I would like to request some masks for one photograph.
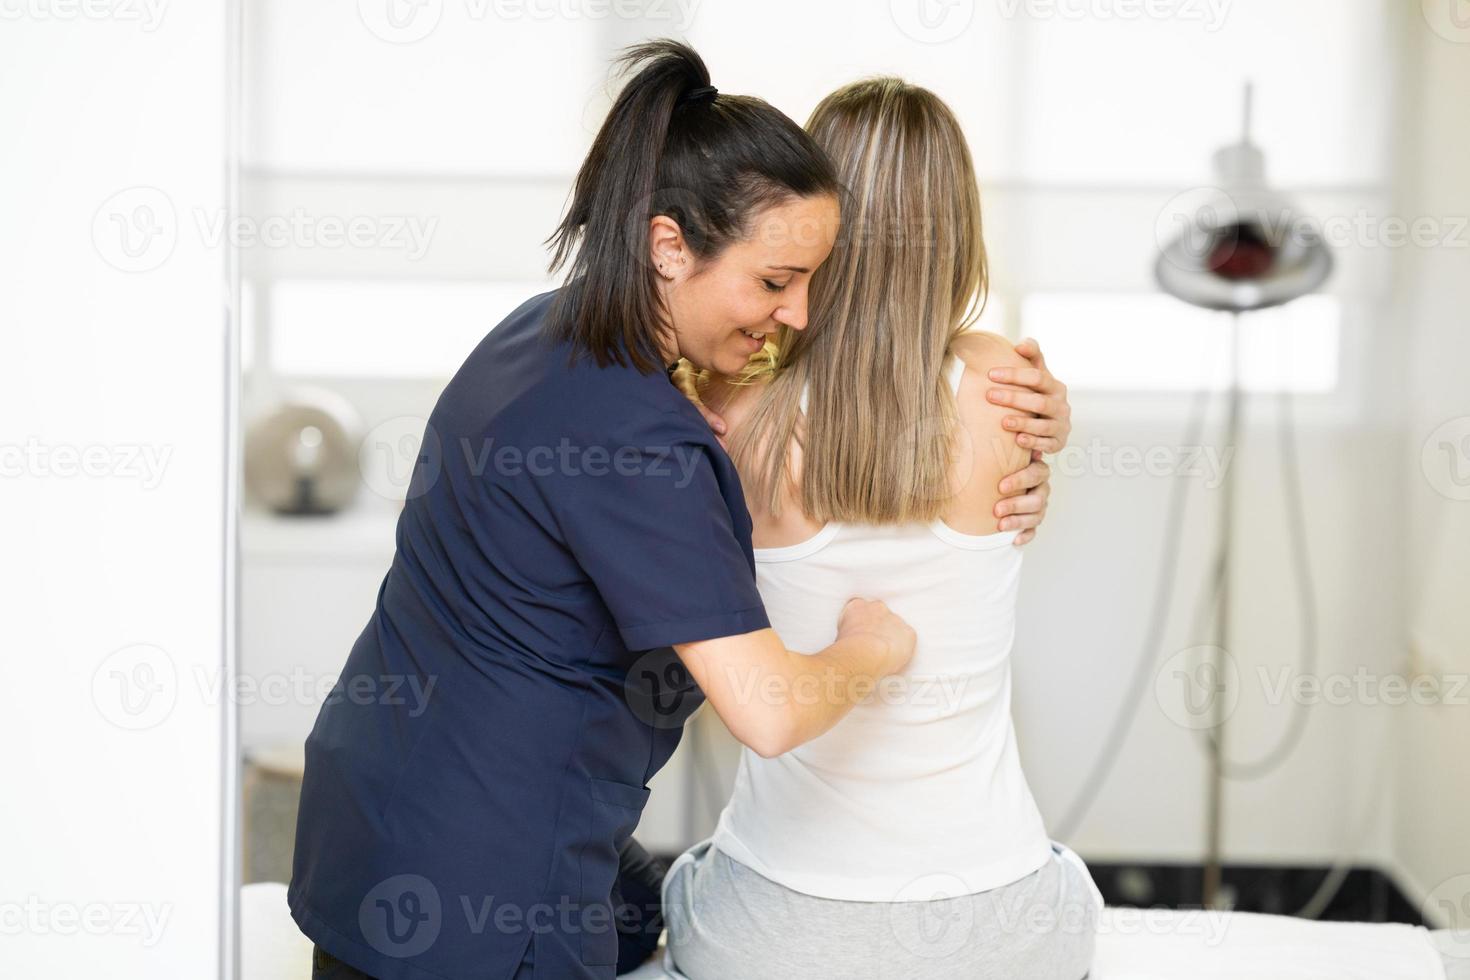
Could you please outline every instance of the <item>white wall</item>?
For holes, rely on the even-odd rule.
[[[1150,292],[1156,219],[1172,194],[1206,177],[1207,152],[1237,133],[1238,85],[1249,75],[1257,81],[1256,134],[1267,149],[1271,175],[1320,219],[1464,214],[1452,199],[1406,204],[1386,193],[1396,179],[1449,189],[1465,171],[1434,147],[1413,170],[1397,174],[1395,153],[1426,103],[1438,141],[1448,140],[1469,49],[1442,37],[1416,4],[1365,4],[1343,19],[1336,4],[1233,3],[1218,36],[1190,25],[1087,23],[977,9],[978,23],[952,42],[927,44],[900,35],[880,4],[836,25],[820,8],[782,8],[786,30],[768,33],[746,4],[705,3],[689,30],[724,90],[761,92],[800,119],[824,90],[868,71],[898,70],[953,100],[975,142],[997,286],[1002,292]],[[1417,468],[1404,466],[1405,441],[1421,444],[1430,429],[1404,418],[1422,392],[1405,378],[1407,321],[1417,315],[1444,342],[1463,343],[1450,267],[1465,253],[1413,253],[1358,239],[1337,251],[1338,270],[1326,289],[1344,305],[1339,386],[1331,394],[1299,398],[1295,413],[1319,633],[1315,678],[1407,675],[1414,670],[1405,636],[1421,605],[1413,579],[1427,544],[1410,549],[1405,493],[1424,495]],[[596,124],[598,72],[576,60],[605,57],[615,44],[667,31],[635,22],[586,23],[511,24],[534,58],[559,45],[575,64],[571,82],[548,97],[544,127],[561,163],[534,180],[520,145],[489,146],[472,133],[420,133],[436,154],[363,142],[381,133],[350,113],[321,139],[267,134],[246,191],[259,215],[410,215],[437,228],[425,254],[288,247],[250,250],[244,262],[251,276],[393,280],[519,279],[539,274],[542,240],[564,195],[578,141]],[[1028,557],[1016,667],[1016,716],[1028,776],[1051,827],[1061,834],[1140,656],[1151,656],[1150,681],[1173,654],[1213,639],[1194,619],[1221,493],[1193,478],[1174,605],[1157,650],[1142,648],[1155,590],[1169,480],[1087,466],[1057,473],[1053,512]],[[1283,765],[1263,778],[1227,782],[1224,839],[1227,861],[1329,862],[1337,858],[1394,866],[1396,843],[1422,823],[1463,817],[1470,807],[1396,809],[1384,789],[1404,759],[1391,753],[1410,710],[1356,700],[1310,707],[1302,739]],[[1280,741],[1296,711],[1289,700],[1271,704],[1259,671],[1300,670],[1298,598],[1289,559],[1273,397],[1252,397],[1241,447],[1232,651],[1243,678],[1228,734],[1227,757],[1254,761]],[[388,556],[359,547],[375,519],[386,542],[391,513],[342,522],[342,535],[292,542],[267,521],[246,539],[245,667],[253,675],[303,667],[313,676],[333,676],[366,617]],[[1088,857],[1198,860],[1204,852],[1205,761],[1196,735],[1172,719],[1149,685],[1108,782],[1068,841]],[[416,47],[373,49],[355,34],[334,58],[364,58],[392,77],[414,77],[427,53],[460,65],[454,78],[386,92],[385,131],[416,132],[411,110],[420,91],[438,91],[430,119],[454,108],[453,94],[483,83],[485,106],[466,100],[466,117],[501,126],[494,78],[463,57],[462,43],[497,25],[457,11]],[[1179,395],[1108,396],[1076,391],[1073,447],[1178,447],[1189,402]],[[693,826],[685,825],[687,744],[659,777],[639,834],[654,848],[682,847],[713,826],[701,789]],[[299,631],[280,601],[314,562],[336,561],[331,593],[342,620]],[[436,384],[333,382],[360,406],[367,425],[431,406]],[[248,739],[304,738],[315,704],[246,707]],[[1434,311],[1410,314],[1392,275],[1399,262],[1435,262]],[[1462,358],[1440,358],[1438,343],[1417,355],[1416,375],[1449,393]],[[1087,91],[1062,90],[1047,66],[1101,63]],[[729,789],[733,745],[715,722],[716,797]],[[250,118],[266,129],[288,91],[272,80]],[[1443,539],[1445,526],[1424,501],[1412,506],[1420,540]],[[299,57],[299,89],[336,63]],[[1407,89],[1394,72],[1439,45]],[[353,151],[386,159],[389,174],[356,164]],[[1424,870],[1443,863],[1442,848],[1420,855]],[[1218,402],[1205,443],[1219,444]],[[261,77],[283,65],[258,52]],[[1067,379],[1068,358],[1053,349],[1051,363]],[[280,2],[267,2],[265,16],[288,16]],[[1432,411],[1437,425],[1465,408]],[[566,121],[584,98],[580,129]],[[253,407],[273,392],[248,391]]]
[[[195,220],[226,214],[226,1],[192,0],[188,3],[6,4],[0,25],[0,302],[0,526],[5,682],[0,688],[0,740],[7,746],[0,838],[0,973],[17,977],[214,978],[230,951],[221,929],[225,783],[233,774],[227,703],[219,692],[225,635],[227,255],[200,238]]]
[[[1404,314],[1399,323],[1408,366],[1408,409],[1398,463],[1406,475],[1406,642],[1425,672],[1463,681],[1470,668],[1470,437],[1470,248],[1408,251],[1398,283]],[[1441,924],[1470,928],[1470,836],[1465,832],[1470,799],[1470,689],[1460,689],[1460,703],[1414,708],[1403,715],[1395,844],[1403,875],[1425,899],[1425,913]],[[1405,180],[1402,207],[1404,213],[1470,216],[1470,131],[1465,118],[1465,94],[1470,91],[1470,25],[1448,20],[1449,6],[1435,3],[1440,31],[1423,33],[1411,80],[1414,111],[1403,118]]]

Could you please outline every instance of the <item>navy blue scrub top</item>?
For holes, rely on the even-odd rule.
[[[554,292],[532,298],[486,336],[447,386],[432,413],[396,533],[396,552],[371,616],[309,735],[288,904],[303,932],[326,951],[373,976],[395,980],[613,977],[618,945],[612,901],[620,847],[635,827],[649,794],[646,782],[673,754],[685,720],[703,700],[669,645],[755,631],[769,625],[755,585],[749,518],[736,472],[701,416],[665,375],[576,359],[544,329]]]

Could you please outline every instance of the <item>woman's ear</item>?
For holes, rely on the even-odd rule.
[[[656,215],[650,219],[649,230],[650,259],[657,273],[668,283],[683,277],[687,267],[687,251],[681,230],[677,222],[665,215]]]

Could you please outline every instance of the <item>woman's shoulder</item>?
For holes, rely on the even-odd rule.
[[[957,489],[942,519],[952,527],[964,533],[979,534],[993,533],[999,528],[993,510],[1000,497],[998,486],[1003,477],[1024,467],[1030,456],[1029,451],[1019,446],[1014,435],[1003,428],[1003,420],[1007,415],[1027,413],[989,401],[988,389],[1014,387],[992,381],[987,375],[990,370],[999,367],[1025,367],[1028,362],[1018,354],[1008,339],[992,333],[974,331],[963,334],[952,343],[951,350],[965,363],[966,373],[956,399],[958,420],[965,435],[959,442],[957,466],[952,470]]]
[[[964,362],[968,370],[984,373],[996,367],[1025,367],[1029,364],[1016,350],[1011,341],[1003,336],[986,331],[972,330],[961,334],[951,342],[950,350]]]
[[[1017,352],[1009,339],[997,334],[981,331],[970,331],[959,336],[951,344],[951,350],[964,364],[970,379],[968,383],[962,381],[958,394],[957,403],[961,419],[970,427],[988,429],[992,426],[999,426],[1001,417],[1018,411],[989,401],[987,393],[990,388],[999,388],[1020,391],[1026,390],[1013,385],[999,383],[989,379],[988,372],[996,368],[1021,368],[1029,366],[1029,362]]]

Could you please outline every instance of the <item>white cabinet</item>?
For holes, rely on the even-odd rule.
[[[355,641],[371,616],[379,587],[392,561],[398,506],[379,502],[358,505],[331,517],[281,517],[248,509],[241,521],[241,640],[240,677],[234,694],[240,706],[242,748],[248,751],[303,741],[311,729],[320,705],[336,680]]]

